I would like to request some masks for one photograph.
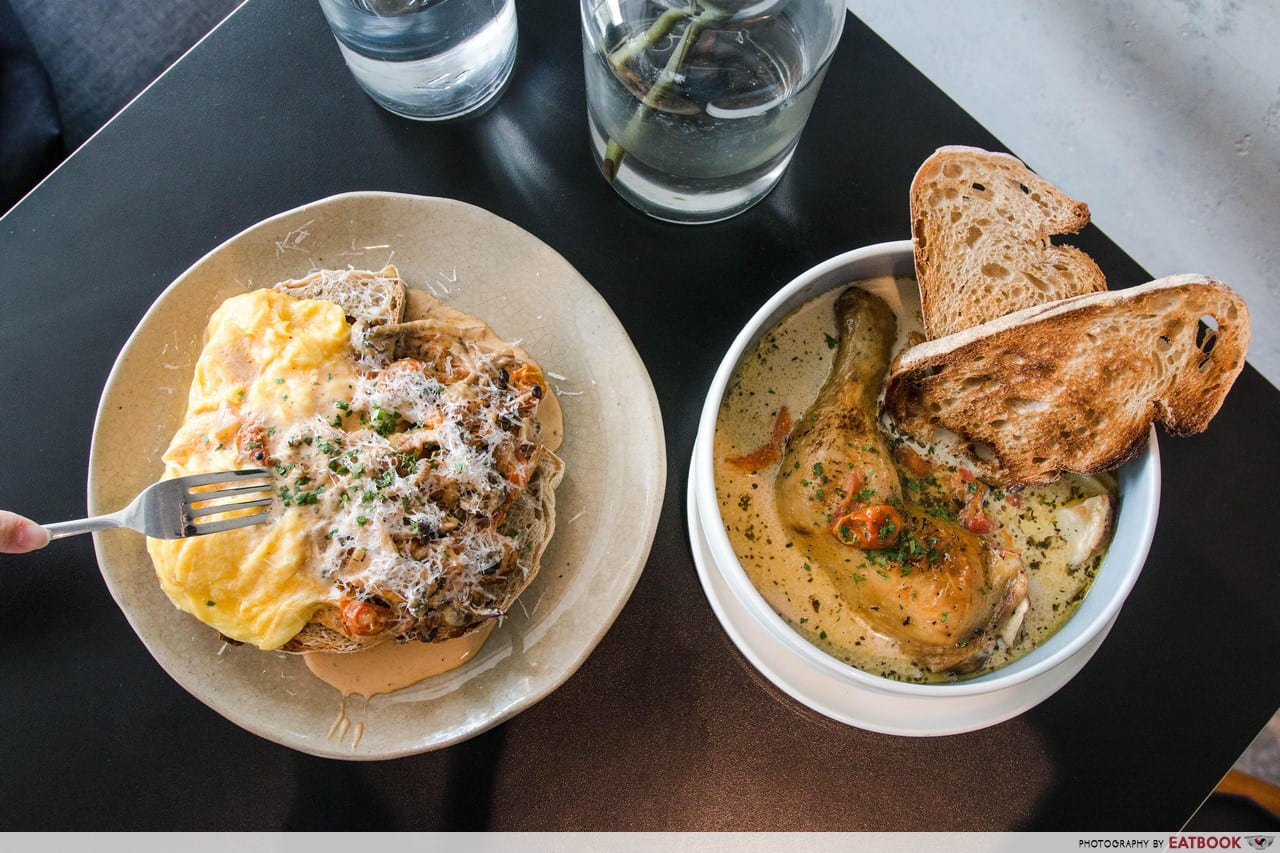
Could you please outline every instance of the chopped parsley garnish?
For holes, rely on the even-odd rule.
[[[312,490],[308,490],[303,487],[310,484],[309,477],[299,477],[292,489],[288,486],[282,486],[278,492],[283,506],[288,507],[296,505],[303,506],[318,504],[320,496],[325,490],[325,486],[321,485]]]
[[[955,521],[955,514],[950,508],[939,505],[928,507],[928,515],[946,520]]]
[[[373,412],[372,425],[376,433],[384,438],[394,432],[400,419],[397,413],[384,410],[376,407]]]

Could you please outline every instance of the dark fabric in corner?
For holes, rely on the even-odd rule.
[[[6,211],[59,162],[63,152],[61,127],[50,79],[8,0],[0,0],[0,212]]]
[[[50,76],[59,112],[66,154],[76,149],[232,10],[239,0],[118,0],[89,3],[79,0],[2,0],[11,5]]]

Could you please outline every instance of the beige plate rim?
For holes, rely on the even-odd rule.
[[[125,343],[104,386],[94,426],[87,488],[90,513],[111,512],[160,474],[162,451],[180,420],[200,335],[212,309],[228,296],[331,265],[377,268],[388,259],[398,265],[407,282],[485,320],[507,339],[517,339],[558,382],[568,433],[560,451],[568,466],[558,496],[557,528],[538,576],[478,655],[460,669],[394,693],[343,703],[338,692],[309,675],[300,657],[224,645],[215,632],[170,605],[155,580],[141,535],[123,529],[94,535],[103,580],[155,661],[192,695],[236,724],[269,740],[310,754],[350,760],[384,759],[419,753],[460,742],[511,718],[554,691],[578,669],[618,616],[637,583],[652,547],[666,487],[666,450],[660,410],[651,379],[625,330],[599,293],[561,256],[532,234],[482,208],[450,199],[385,192],[352,192],[323,198],[262,220],[222,243],[191,266],[158,296]],[[622,529],[610,523],[615,517],[631,520]]]

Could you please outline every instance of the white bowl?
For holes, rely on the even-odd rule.
[[[796,666],[814,670],[851,690],[901,697],[936,700],[1015,690],[1046,699],[1044,684],[1053,680],[1058,688],[1091,657],[1114,620],[1141,571],[1153,537],[1159,503],[1160,471],[1154,428],[1146,451],[1118,470],[1119,504],[1113,538],[1090,589],[1074,614],[1054,635],[1028,654],[992,672],[964,681],[924,684],[900,682],[857,669],[821,651],[792,629],[770,606],[749,579],[731,545],[718,507],[713,470],[713,437],[724,393],[739,361],[763,335],[793,310],[824,292],[857,280],[886,276],[914,276],[911,241],[899,241],[868,246],[839,255],[803,273],[779,291],[755,315],[735,339],[715,375],[702,411],[691,467],[690,488],[707,553],[737,606],[749,613],[760,629],[755,644],[763,637],[785,651]],[[743,650],[749,659],[759,658],[759,649]],[[734,629],[724,625],[736,642],[742,626]],[[816,710],[840,718],[798,696]],[[726,622],[719,605],[716,613]],[[1032,689],[1027,683],[1041,681]]]

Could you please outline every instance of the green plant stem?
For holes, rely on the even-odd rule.
[[[642,51],[651,48],[668,35],[677,22],[691,16],[695,12],[691,6],[679,9],[670,9],[663,13],[644,33],[633,36],[608,56],[615,69],[621,70],[624,65]]]
[[[687,7],[666,12],[641,36],[634,37],[609,57],[619,71],[623,62],[633,57],[641,50],[651,47],[668,34],[679,20],[689,19],[679,41],[664,67],[643,98],[620,137],[631,140],[656,109],[661,99],[676,81],[692,47],[705,26],[729,18],[729,13],[704,3],[705,9],[697,13],[698,2]],[[608,182],[613,181],[626,155],[626,150],[616,138],[610,137],[606,144],[606,150],[600,167]]]

